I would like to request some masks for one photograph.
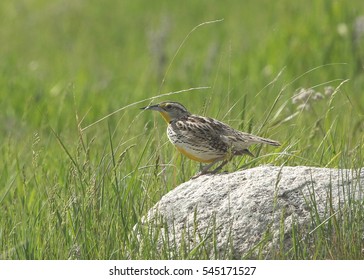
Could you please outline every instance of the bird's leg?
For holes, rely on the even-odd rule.
[[[199,165],[200,163],[200,173],[203,169],[204,168],[202,163],[200,161]]]
[[[200,172],[199,172],[190,179],[194,179],[202,175],[207,174],[214,174],[224,166],[228,161],[229,160],[224,160],[224,162],[218,167],[214,170],[209,172],[208,170],[215,164],[223,159],[219,158],[210,163],[202,168],[201,168]],[[201,164],[200,167],[202,166]]]
[[[231,150],[230,150],[228,154],[220,165],[211,172],[213,174],[217,173],[219,171],[233,158],[234,154]]]
[[[207,165],[202,168],[202,164],[200,164],[200,168],[201,170],[196,175],[192,176],[191,180],[192,179],[196,179],[196,178],[201,176],[202,175],[212,173],[210,174],[214,174],[216,169],[214,171],[210,172],[208,170],[216,163],[222,160],[221,159],[220,157],[219,159],[217,159]],[[226,164],[225,162],[224,166]]]
[[[200,172],[202,174],[200,175],[208,173],[208,171],[215,163],[219,161],[220,160],[216,160],[211,163],[203,167]]]
[[[216,168],[212,171],[211,170],[211,174],[214,174],[221,170],[230,160],[228,159],[226,160],[225,160]]]
[[[221,158],[216,159],[212,162],[201,169],[202,170],[191,178],[192,179],[194,179],[202,175],[207,174],[215,174],[223,168],[235,155],[236,154],[232,151],[232,147],[225,156]],[[223,159],[223,162],[216,168],[212,171],[208,171],[212,166]],[[249,153],[247,154],[251,153],[247,150]]]

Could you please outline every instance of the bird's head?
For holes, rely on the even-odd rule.
[[[166,121],[168,123],[169,123],[174,120],[186,116],[190,115],[190,114],[185,107],[181,104],[177,102],[167,101],[168,102],[163,102],[155,105],[151,105],[146,107],[141,108],[141,109],[146,110],[152,110],[160,112],[163,117]]]

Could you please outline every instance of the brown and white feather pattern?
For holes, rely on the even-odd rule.
[[[184,149],[191,154],[203,154],[204,158],[212,160],[225,157],[228,153],[230,151],[237,155],[240,154],[252,154],[247,150],[250,145],[261,143],[276,146],[280,145],[278,142],[239,131],[238,131],[219,121],[214,119],[195,115],[188,115],[181,118],[171,121],[167,129],[167,133],[168,137],[173,144],[177,146],[183,145]]]

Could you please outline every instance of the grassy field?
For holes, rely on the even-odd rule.
[[[163,195],[195,174],[200,165],[180,156],[166,138],[164,121],[155,113],[138,110],[143,106],[165,100],[174,100],[182,103],[192,112],[217,118],[239,129],[280,141],[283,146],[274,153],[270,147],[253,147],[252,152],[261,156],[256,160],[238,158],[228,165],[228,171],[265,164],[303,165],[340,168],[359,168],[364,166],[364,71],[364,24],[363,22],[364,1],[185,1],[183,5],[173,1],[143,1],[5,0],[0,2],[0,123],[0,259],[190,259],[208,258],[209,252],[198,250],[192,252],[165,247],[159,251],[149,231],[140,231],[138,239],[132,228]],[[284,259],[363,259],[364,206],[354,202],[352,207],[314,232],[302,243],[299,229],[293,229],[293,246],[289,251],[279,247],[274,257]]]

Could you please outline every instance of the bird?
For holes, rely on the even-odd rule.
[[[167,135],[170,141],[177,149],[177,150],[190,159],[202,163],[208,163],[197,174],[192,177],[193,179],[208,173],[214,174],[221,170],[234,156],[247,155],[254,157],[248,148],[253,144],[266,144],[274,146],[282,145],[277,141],[261,137],[237,130],[226,124],[213,118],[196,115],[189,112],[184,105],[178,102],[170,101],[165,101],[158,104],[147,106],[139,109],[158,111],[168,124],[167,129]],[[223,162],[212,171],[208,170],[219,161]]]

